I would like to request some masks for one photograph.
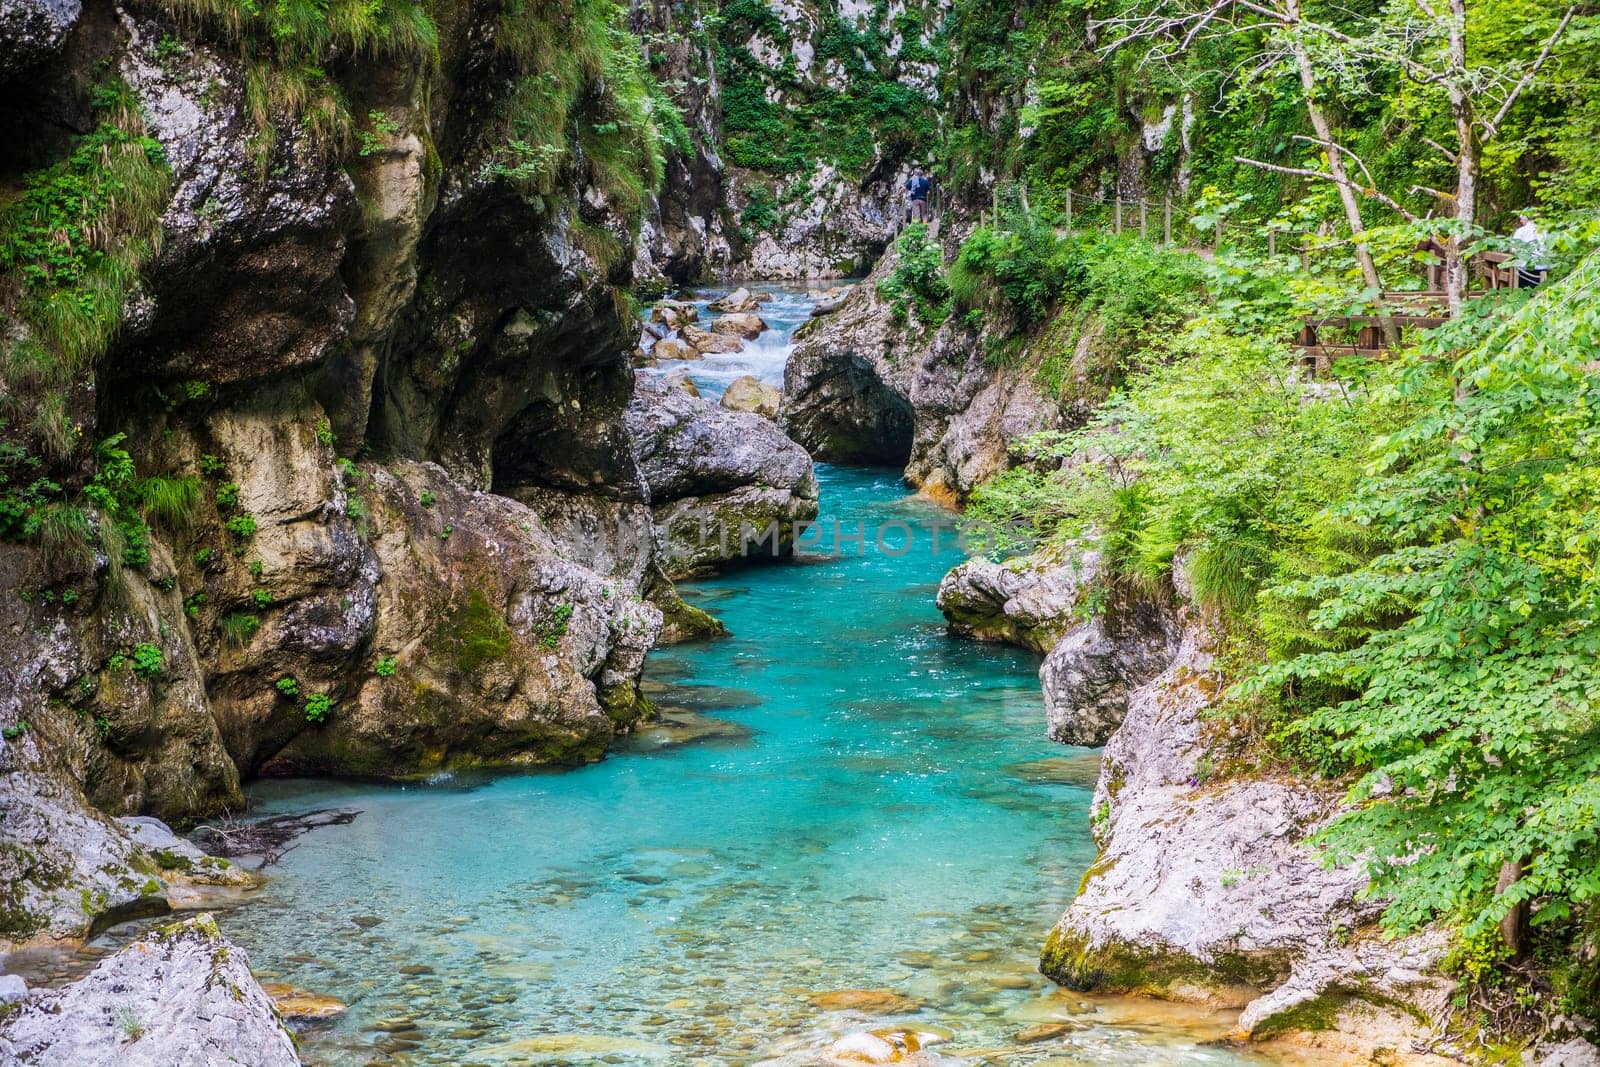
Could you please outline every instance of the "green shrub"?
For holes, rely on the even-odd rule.
[[[377,676],[386,678],[394,676],[397,671],[397,661],[395,657],[382,657],[378,659],[375,665],[374,671]]]
[[[284,697],[293,698],[300,694],[300,686],[297,680],[290,676],[279,677],[275,684],[276,691]]]
[[[332,698],[325,694],[317,693],[308,696],[303,707],[304,716],[307,721],[314,724],[323,724],[330,715],[333,705]]]
[[[426,508],[432,508],[436,501],[435,494],[430,490],[423,490],[419,496],[419,503]]]
[[[225,529],[238,542],[246,542],[252,538],[257,531],[257,522],[253,515],[246,513],[242,513],[230,517],[225,524]]]
[[[237,506],[240,490],[236,483],[230,482],[219,486],[215,491],[215,502],[219,510],[224,511],[230,510]]]
[[[131,657],[133,673],[147,681],[152,680],[163,672],[165,665],[163,651],[157,646],[150,643],[140,643],[133,649]]]
[[[950,291],[944,275],[942,252],[937,243],[930,238],[927,225],[923,223],[910,223],[895,243],[896,261],[889,275],[879,282],[879,294],[889,301],[896,321],[903,323],[911,322],[913,318],[924,327],[935,327],[943,322],[950,312]]]
[[[272,602],[272,597],[269,591],[265,589],[258,588],[252,591],[252,599],[255,605],[258,610],[264,610],[270,606]]]
[[[1086,270],[1074,244],[1061,238],[1032,216],[1018,214],[1008,229],[986,227],[975,230],[963,244],[950,271],[949,286],[959,308],[1009,316],[1013,332],[1032,331],[1047,318],[1069,287],[1082,291]]]

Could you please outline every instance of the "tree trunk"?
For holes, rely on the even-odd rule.
[[[1366,242],[1364,222],[1355,191],[1350,182],[1341,151],[1333,140],[1331,126],[1325,113],[1317,101],[1315,71],[1310,57],[1301,42],[1293,36],[1300,24],[1301,12],[1299,0],[1286,0],[1285,7],[1288,17],[1290,44],[1296,63],[1309,117],[1318,139],[1323,145],[1328,161],[1329,172],[1332,176],[1351,232],[1355,257],[1368,288],[1379,293],[1378,314],[1386,343],[1392,347],[1399,347],[1398,329],[1382,301],[1383,284]]]
[[[1446,242],[1446,295],[1451,318],[1461,316],[1470,283],[1469,266],[1464,253],[1465,244],[1470,242],[1475,224],[1475,207],[1479,162],[1479,149],[1473,105],[1468,86],[1466,63],[1466,0],[1450,0],[1449,61],[1451,75],[1448,80],[1452,114],[1457,134],[1457,183],[1455,220],[1460,232]]]
[[[1522,956],[1523,938],[1527,915],[1527,907],[1525,902],[1512,906],[1501,920],[1499,926],[1500,932],[1514,958]],[[1522,861],[1512,861],[1502,864],[1496,888],[1496,895],[1501,895],[1522,877],[1523,865]]]

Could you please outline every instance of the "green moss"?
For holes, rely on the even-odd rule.
[[[1290,972],[1289,959],[1278,956],[1225,954],[1207,964],[1182,952],[1145,949],[1124,945],[1091,947],[1085,937],[1058,926],[1052,929],[1041,952],[1040,972],[1070,990],[1162,996],[1177,986],[1265,989],[1279,985]]]
[[[450,661],[460,674],[472,674],[488,664],[503,660],[511,649],[513,637],[499,610],[492,606],[485,593],[473,588],[439,625],[435,634],[435,645]]]
[[[189,871],[192,866],[192,861],[187,857],[167,849],[157,850],[152,855],[159,868],[163,870]]]

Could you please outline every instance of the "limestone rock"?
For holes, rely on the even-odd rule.
[[[1000,563],[980,555],[955,566],[941,579],[936,601],[954,633],[982,640],[1013,644],[1042,653],[1049,652],[1069,632],[1081,625],[1080,602],[1100,573],[1098,554],[1056,551],[1046,555],[1018,557]]]
[[[1086,606],[1102,569],[1096,553],[1053,548],[1032,556],[1016,557],[1002,563],[976,556],[952,569],[941,582],[937,601],[953,632],[983,640],[1000,641],[1046,653],[1040,671],[1049,737],[1062,743],[1095,746],[1103,744],[1123,719],[1130,692],[1159,674],[1177,653],[1179,634],[1176,612],[1164,602],[1115,590],[1104,590],[1091,615]]]
[[[70,1064],[82,1067],[201,1067],[225,1063],[247,1063],[255,1067],[293,1067],[300,1063],[293,1041],[250,971],[246,953],[223,938],[210,916],[202,916],[158,931],[99,963],[87,977],[63,988],[36,994],[21,1011],[0,1024],[0,1050],[9,1042],[13,1054],[20,1062]]]
[[[643,659],[662,623],[659,611],[639,600],[642,565],[621,560],[649,558],[648,528],[621,531],[643,543],[608,546],[605,560],[631,578],[621,582],[575,564],[534,509],[508,497],[462,489],[436,465],[407,463],[367,470],[371,547],[384,576],[384,592],[374,606],[373,639],[376,648],[393,650],[398,672],[388,679],[371,673],[341,694],[325,723],[302,727],[272,759],[273,770],[403,777],[458,765],[575,764],[599,758],[613,734],[628,729],[643,711],[636,688]]]
[[[711,324],[712,333],[735,336],[745,339],[755,339],[770,327],[759,315],[751,313],[734,313],[721,316]]]
[[[657,360],[693,360],[701,358],[700,351],[686,342],[675,338],[663,338],[655,343],[652,349],[652,355]]]
[[[984,344],[956,320],[929,333],[895,320],[890,304],[878,294],[878,284],[894,267],[896,257],[892,250],[881,259],[868,279],[852,288],[835,312],[807,321],[796,333],[796,348],[786,367],[780,424],[820,461],[902,466],[908,482],[939,500],[960,501],[985,479],[1013,464],[1012,447],[1041,431],[1066,427],[1065,414],[1040,383],[1039,367],[1050,345],[1041,343],[1000,368],[983,357]]]
[[[743,341],[725,333],[711,332],[690,324],[685,326],[682,331],[682,339],[701,355],[737,353],[743,350]]]
[[[742,286],[723,296],[710,302],[707,306],[710,311],[720,313],[749,313],[758,310],[758,302],[750,291]]]
[[[780,555],[792,549],[794,524],[817,515],[817,485],[809,455],[768,421],[756,415],[724,409],[653,382],[642,381],[627,414],[639,462],[649,489],[657,536],[669,575],[681,574],[760,554]]]
[[[745,375],[728,384],[720,400],[720,406],[726,410],[752,413],[775,421],[781,397],[777,388],[761,381],[753,375]]]
[[[1547,1042],[1525,1052],[1522,1058],[1525,1067],[1600,1067],[1600,1048],[1582,1038],[1573,1038],[1560,1042]]]
[[[1360,897],[1367,881],[1358,867],[1326,868],[1304,842],[1336,809],[1338,788],[1264,778],[1202,783],[1208,745],[1203,715],[1218,691],[1207,634],[1192,622],[1183,635],[1179,653],[1163,674],[1130,694],[1126,717],[1106,746],[1091,822],[1102,851],[1073,903],[1050,933],[1040,969],[1069,988],[1143,992],[1182,998],[1209,998],[1244,1006],[1235,1030],[1241,1036],[1262,1036],[1293,1027],[1297,1010],[1356,1017],[1386,1015],[1398,1026],[1407,1020],[1387,1005],[1401,1004],[1434,1019],[1446,1012],[1452,986],[1436,973],[1444,939],[1428,934],[1390,943],[1369,932],[1382,903]]]

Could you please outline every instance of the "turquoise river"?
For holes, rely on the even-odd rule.
[[[1238,1064],[1256,1059],[1214,1044],[1226,1017],[1060,992],[1036,973],[1037,950],[1095,854],[1086,828],[1096,754],[1046,741],[1033,655],[950,638],[932,601],[939,577],[960,558],[945,512],[909,496],[891,473],[821,468],[824,550],[832,548],[831,523],[869,531],[864,544],[685,585],[689,597],[726,620],[732,637],[660,650],[648,662],[648,687],[666,715],[597,765],[560,773],[450,779],[408,788],[292,781],[263,782],[252,792],[258,814],[337,805],[361,810],[354,823],[312,831],[274,869],[268,886],[222,919],[225,931],[246,947],[261,974],[349,1002],[344,1018],[300,1033],[309,1064],[807,1063],[841,1033],[902,1023],[950,1033],[930,1062],[1032,1064]],[[917,1008],[881,1017],[818,1007],[815,995],[850,988],[894,990]],[[1056,1039],[1018,1046],[1016,1033],[1050,1020],[1075,1024]],[[896,520],[912,528],[911,545],[895,526],[880,552],[871,531]]]

